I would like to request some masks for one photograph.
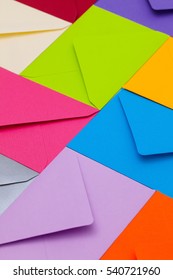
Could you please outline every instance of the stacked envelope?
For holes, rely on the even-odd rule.
[[[173,64],[173,26],[173,0],[137,0],[99,0],[94,6],[95,0],[54,1],[12,0],[0,0],[0,170],[0,259],[148,259],[173,259],[173,128],[173,88],[172,84]]]

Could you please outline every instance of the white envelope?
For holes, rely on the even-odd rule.
[[[71,25],[71,23],[47,14],[25,5],[12,0],[0,0],[0,66],[18,74],[23,71],[26,67],[56,39]]]

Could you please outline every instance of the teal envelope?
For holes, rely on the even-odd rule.
[[[173,132],[172,126],[173,122],[173,110],[170,109],[144,98],[123,89],[102,109],[102,110],[68,145],[68,147],[80,153],[141,183],[153,189],[155,189],[171,197],[173,197]]]
[[[32,63],[21,73],[21,75],[56,91],[60,92],[77,100],[100,109],[105,105],[136,72],[155,52],[169,37],[165,34],[157,32],[114,14],[97,7],[93,6],[60,37]]]

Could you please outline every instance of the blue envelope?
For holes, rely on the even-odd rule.
[[[173,36],[173,1],[171,0],[115,0],[98,0],[96,4],[98,6],[102,8],[134,21],[141,24],[151,28],[168,34],[172,36]]]
[[[173,178],[173,110],[146,99],[123,89],[102,109],[102,110],[68,145],[68,147],[118,172],[151,188],[159,191],[173,198],[173,185],[172,187]]]

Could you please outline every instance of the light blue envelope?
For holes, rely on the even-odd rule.
[[[122,89],[102,110],[68,145],[68,147],[80,153],[141,183],[153,189],[155,189],[173,198],[173,188],[172,184],[173,180],[173,110],[167,108],[163,106],[127,91]]]

